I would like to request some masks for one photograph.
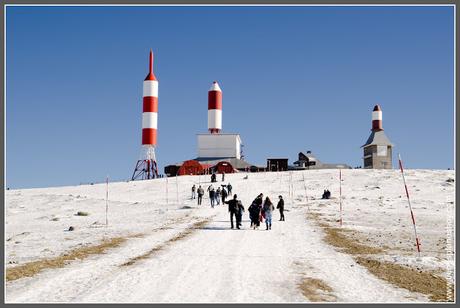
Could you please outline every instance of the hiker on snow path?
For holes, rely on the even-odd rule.
[[[220,205],[221,192],[221,188],[219,187],[218,187],[215,193],[215,197],[216,205]]]
[[[233,216],[235,216],[235,219],[238,211],[238,204],[239,200],[237,200],[237,195],[235,194],[232,200],[227,201],[224,203],[228,204],[228,210],[230,214],[231,229],[235,228],[234,227],[233,220]],[[239,228],[238,222],[236,226],[238,230]]]
[[[229,182],[227,186],[228,194],[231,195],[232,193],[232,186]]]
[[[198,205],[201,205],[202,201],[202,198],[204,194],[204,190],[201,186],[201,184],[197,190],[198,198]]]
[[[215,191],[213,186],[211,184],[208,188],[210,201],[212,209],[213,207],[214,209],[215,197]]]
[[[272,222],[272,213],[274,209],[274,207],[269,197],[266,197],[263,207],[264,214],[266,223],[266,230],[271,230]]]
[[[260,211],[260,206],[253,202],[249,208],[248,208],[250,220],[251,220],[251,228],[257,229],[255,228],[258,227]]]
[[[192,187],[192,199],[195,199],[196,197],[196,193],[195,195],[196,188],[195,183]]]
[[[278,221],[285,221],[284,212],[284,201],[282,196],[280,194],[279,199],[280,199],[277,205],[277,209],[279,209],[280,215],[280,220]]]
[[[228,195],[227,190],[226,192],[225,187],[223,187],[221,191],[222,200],[222,204],[224,204],[226,199]]]
[[[241,225],[242,227],[242,217],[243,213],[245,210],[243,205],[240,200],[239,202],[238,200],[237,208],[236,219],[236,223],[238,230]]]
[[[263,197],[263,195],[264,194],[260,193],[253,202],[257,207],[258,209],[258,215],[256,223],[256,227],[259,227],[262,217],[261,208],[262,210]],[[254,212],[255,214],[255,209]]]

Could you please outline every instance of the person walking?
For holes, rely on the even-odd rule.
[[[251,222],[251,223],[250,227],[256,229],[257,226],[258,228],[259,217],[260,211],[260,207],[254,202],[253,202],[248,209],[249,215]]]
[[[215,191],[213,186],[211,184],[208,188],[210,201],[212,209],[213,207],[214,209],[215,199]]]
[[[239,230],[242,225],[242,219],[243,213],[245,210],[243,205],[241,201],[238,201],[237,205],[236,222],[237,227]]]
[[[277,206],[277,209],[279,209],[280,215],[280,220],[278,221],[285,221],[284,212],[284,200],[282,196],[280,194],[279,199]]]
[[[256,223],[256,227],[259,227],[262,218],[262,214],[261,212],[263,200],[263,195],[261,192],[253,201],[252,203],[256,205],[258,213],[257,211],[257,213],[258,215]],[[255,210],[254,211],[255,213]]]
[[[271,230],[272,222],[272,213],[274,209],[274,207],[271,201],[268,196],[267,196],[264,202],[263,209],[265,215],[266,229],[267,230]]]
[[[201,205],[202,201],[202,198],[204,194],[204,190],[201,186],[200,184],[197,190],[198,198],[198,205]]]
[[[236,193],[233,197],[233,199],[225,202],[227,205],[228,203],[228,210],[230,214],[231,229],[235,228],[234,227],[233,218],[235,216],[236,219],[236,216],[238,208],[238,204],[239,200],[237,200],[237,196]],[[236,226],[238,230],[239,228],[238,223]]]
[[[227,186],[228,194],[231,195],[232,193],[232,186],[229,182]]]
[[[196,188],[195,183],[192,187],[192,199],[195,199],[196,197]]]
[[[215,197],[216,205],[220,205],[221,192],[221,188],[219,187],[218,187],[215,193]]]
[[[225,187],[223,187],[221,193],[222,200],[222,204],[224,204],[226,199],[228,195],[227,191],[226,191]]]
[[[225,177],[225,173],[223,170],[222,175],[222,182],[224,182]]]

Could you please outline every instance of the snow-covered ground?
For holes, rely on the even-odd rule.
[[[298,286],[304,278],[320,279],[332,289],[331,293],[337,302],[396,302],[429,301],[425,295],[399,288],[373,276],[352,257],[327,244],[317,221],[307,219],[307,212],[320,213],[319,220],[338,227],[339,209],[339,170],[313,170],[305,171],[249,174],[245,180],[246,173],[227,174],[225,183],[217,182],[214,186],[230,182],[246,208],[259,192],[275,201],[280,193],[286,200],[286,222],[280,222],[276,211],[272,231],[250,230],[247,212],[244,217],[242,230],[231,230],[227,208],[221,205],[211,209],[206,195],[200,207],[190,198],[192,185],[201,183],[205,189],[210,185],[208,176],[190,176],[146,181],[109,183],[109,225],[105,226],[106,184],[52,188],[13,190],[6,191],[5,262],[7,268],[46,258],[52,258],[80,247],[99,244],[104,238],[128,237],[126,242],[99,255],[92,255],[83,260],[74,261],[62,268],[45,270],[35,276],[6,282],[6,302],[309,302]],[[386,251],[375,258],[441,272],[448,279],[454,270],[453,249],[455,183],[446,180],[454,178],[454,171],[436,170],[406,170],[406,177],[422,247],[421,259],[416,258],[413,229],[401,176],[398,170],[342,170],[343,228],[355,230],[368,246],[384,247]],[[121,265],[162,245],[163,249],[126,267]],[[332,193],[333,200],[320,200],[321,194],[327,187]],[[171,240],[186,229],[191,232],[178,240]],[[77,211],[89,212],[89,216],[76,216]],[[191,229],[194,223],[204,221],[204,225]],[[75,231],[67,231],[71,225]]]

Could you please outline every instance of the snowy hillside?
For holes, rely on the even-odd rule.
[[[279,214],[275,210],[272,230],[266,231],[263,224],[259,230],[250,230],[248,214],[244,213],[242,230],[231,230],[226,206],[210,207],[207,194],[200,207],[190,197],[192,184],[201,184],[206,189],[210,184],[208,176],[186,176],[146,181],[109,183],[108,226],[105,225],[106,184],[52,188],[13,190],[6,191],[5,260],[7,269],[6,302],[131,302],[135,303],[166,302],[305,302],[313,301],[362,302],[401,302],[449,300],[453,273],[455,190],[454,171],[436,170],[406,170],[406,177],[421,243],[421,258],[417,259],[413,229],[401,176],[398,170],[342,170],[343,226],[339,227],[339,170],[320,170],[270,173],[247,173],[227,174],[225,183],[217,182],[214,186],[230,182],[246,208],[259,193],[269,196],[276,205],[278,195],[283,195],[286,203],[286,222],[278,222]],[[332,199],[322,201],[321,194],[327,187],[332,193]]]

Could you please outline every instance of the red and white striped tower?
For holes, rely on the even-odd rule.
[[[211,134],[219,134],[222,129],[222,92],[217,82],[214,81],[208,93],[208,129]]]
[[[372,131],[376,132],[379,131],[383,130],[382,123],[382,111],[379,105],[375,105],[372,114]]]
[[[150,179],[158,177],[158,170],[155,153],[155,148],[157,140],[158,105],[158,82],[153,72],[153,52],[150,51],[149,73],[143,83],[143,102],[142,125],[142,147],[141,156],[136,165],[132,178],[132,180],[139,179]]]

